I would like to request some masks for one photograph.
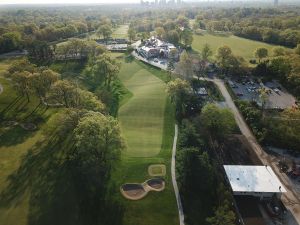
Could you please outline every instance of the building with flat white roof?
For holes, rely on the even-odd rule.
[[[270,166],[253,166],[231,165],[224,165],[224,167],[227,177],[232,189],[234,195],[245,195],[258,197],[261,199],[267,198],[271,198],[275,193],[279,198],[282,193],[286,192],[286,190]]]

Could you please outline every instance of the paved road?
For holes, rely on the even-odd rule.
[[[176,151],[178,132],[178,126],[176,123],[175,127],[175,131],[173,145],[172,151],[171,168],[171,173],[173,186],[176,198],[178,208],[180,225],[184,225],[184,216],[182,204],[180,196],[176,179],[176,169],[175,165],[176,159]]]
[[[300,200],[299,195],[293,186],[293,185],[289,179],[285,174],[280,172],[278,167],[276,164],[278,163],[275,157],[267,154],[262,148],[257,141],[247,124],[244,120],[241,114],[234,103],[230,95],[225,86],[224,81],[215,78],[213,79],[207,79],[214,82],[217,86],[221,92],[225,99],[226,104],[232,111],[234,115],[236,121],[243,135],[246,137],[252,148],[264,165],[268,165],[272,167],[272,168],[279,178],[284,185],[288,193],[283,194],[282,200],[286,207],[289,209],[293,216],[288,216],[289,220],[287,224],[292,225],[300,224]]]

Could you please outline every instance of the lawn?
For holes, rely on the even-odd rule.
[[[127,33],[129,28],[129,25],[125,24],[123,25],[121,25],[115,29],[112,35],[113,38],[126,38],[128,37]]]
[[[214,54],[215,54],[218,47],[225,45],[229,46],[232,50],[235,55],[244,57],[247,61],[254,58],[253,53],[257,47],[264,47],[268,49],[269,51],[269,55],[273,54],[271,50],[276,46],[272,45],[261,42],[251,40],[243,38],[238,37],[233,35],[214,35],[205,33],[202,35],[194,35],[193,38],[192,48],[197,51],[201,51],[202,48],[205,43],[209,44],[212,49]]]
[[[125,200],[118,191],[115,196],[124,203],[124,210],[123,225],[130,225],[134,224],[145,225],[171,225],[178,224],[178,212],[176,206],[176,201],[171,181],[170,170],[170,164],[172,143],[174,132],[174,114],[173,107],[166,95],[165,90],[165,83],[159,78],[166,78],[167,74],[159,70],[150,67],[134,60],[130,62],[123,62],[122,68],[119,76],[124,85],[132,93],[132,97],[125,102],[121,107],[119,111],[119,119],[125,140],[127,144],[127,149],[122,155],[121,163],[118,168],[113,177],[118,189],[122,183],[135,182],[142,182],[150,178],[148,171],[148,166],[152,164],[165,164],[167,168],[167,173],[165,177],[166,183],[166,189],[162,192],[157,193],[153,192],[149,193],[146,198],[138,201]]]
[[[24,185],[29,177],[22,179],[17,178],[18,188],[10,188],[11,182],[14,177],[15,173],[18,169],[23,162],[25,157],[38,142],[44,139],[42,132],[44,124],[48,119],[56,110],[48,110],[44,107],[39,105],[39,99],[32,97],[29,103],[25,97],[19,97],[15,91],[10,81],[1,76],[9,66],[9,64],[14,60],[0,60],[0,82],[3,86],[4,90],[2,94],[0,94],[0,172],[0,193],[5,192],[11,195],[9,199],[4,198],[2,193],[0,197],[0,224],[11,225],[23,225],[28,224],[28,219],[30,212],[30,192]],[[38,127],[38,131],[26,131],[19,126],[9,128],[5,128],[2,121],[14,120],[18,122],[34,122]],[[22,175],[29,173],[30,168],[26,168],[29,170],[23,170]],[[37,168],[42,168],[40,164]]]

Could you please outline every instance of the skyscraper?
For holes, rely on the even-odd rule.
[[[277,6],[278,4],[278,0],[274,0],[274,5]]]

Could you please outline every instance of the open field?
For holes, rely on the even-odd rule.
[[[159,78],[166,79],[166,73],[143,64],[134,60],[131,62],[124,62],[119,76],[123,83],[132,92],[132,97],[126,100],[120,109],[119,114],[119,118],[124,136],[128,146],[128,150],[123,153],[121,163],[114,175],[114,181],[118,188],[125,183],[140,183],[150,178],[148,171],[148,166],[152,164],[164,164],[167,168],[167,173],[165,177],[166,185],[166,189],[161,192],[152,192],[143,199],[138,201],[125,200],[121,194],[117,192],[116,197],[120,199],[124,204],[124,210],[123,225],[130,225],[134,224],[145,225],[173,225],[178,223],[178,216],[175,197],[171,181],[170,170],[171,149],[174,131],[174,113],[173,108],[165,93],[165,83]]]
[[[114,31],[112,35],[113,38],[126,38],[128,37],[127,33],[129,28],[129,25],[125,24],[126,25],[121,25],[117,28]]]
[[[114,29],[112,34],[112,38],[127,38],[127,32],[129,28],[129,25],[125,24],[123,25],[121,25]],[[103,37],[99,37],[99,35],[94,32],[87,36],[89,37],[86,38],[91,39],[98,39]]]
[[[255,41],[243,38],[238,37],[233,35],[225,36],[227,35],[215,35],[204,33],[206,34],[200,35],[194,35],[193,37],[194,39],[192,44],[192,48],[197,51],[201,51],[202,48],[204,44],[208,43],[213,51],[213,54],[215,54],[218,47],[225,45],[229,46],[232,50],[235,55],[244,57],[247,62],[249,62],[249,60],[254,58],[254,54],[253,54],[256,48],[260,47],[264,47],[268,49],[269,51],[269,55],[273,54],[272,53],[272,48],[276,46],[268,44],[261,42]]]

